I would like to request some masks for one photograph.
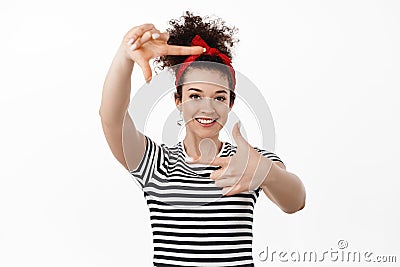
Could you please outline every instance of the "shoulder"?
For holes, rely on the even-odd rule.
[[[162,148],[164,150],[176,149],[177,148],[179,143],[177,143],[173,145],[167,145],[166,143],[160,142],[156,140],[148,135],[144,134],[145,140],[146,140],[145,144],[154,148]]]
[[[178,145],[174,145],[170,146],[163,142],[160,142],[155,139],[154,138],[147,135],[144,135],[146,141],[145,142],[145,151],[144,156],[147,158],[157,158],[162,159],[162,161],[168,159],[170,154],[178,153],[179,149]],[[158,163],[162,163],[161,162],[157,160]]]
[[[274,152],[270,150],[264,148],[256,147],[258,146],[253,146],[253,148],[263,156],[268,158],[270,159],[280,167],[286,169],[286,167],[284,163],[280,157]]]
[[[261,154],[261,155],[270,159],[280,167],[286,169],[286,167],[282,159],[274,152],[270,150],[256,146],[252,146],[254,149],[255,150]],[[232,156],[237,150],[237,146],[227,142],[226,148],[231,152],[227,154],[229,155],[227,156]]]

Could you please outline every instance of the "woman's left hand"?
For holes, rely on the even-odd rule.
[[[198,158],[191,161],[185,161],[189,164],[204,164],[208,165],[221,166],[221,168],[211,173],[210,178],[215,181],[216,187],[223,187],[222,194],[227,196],[237,194],[243,192],[248,192],[257,189],[264,181],[273,163],[271,160],[263,156],[248,143],[240,133],[239,123],[236,123],[233,128],[232,133],[234,139],[237,145],[236,153],[230,157],[216,157],[216,151],[210,154],[207,143],[201,143],[200,146],[201,156]]]

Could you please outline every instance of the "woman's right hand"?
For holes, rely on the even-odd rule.
[[[167,42],[169,38],[169,34],[166,32],[161,32],[152,24],[144,24],[139,26],[134,27],[127,32],[123,39],[122,47],[124,52],[125,57],[137,63],[141,68],[146,82],[150,81],[152,77],[152,72],[149,63],[150,60],[157,57],[167,55],[197,55],[203,52],[203,47],[199,46],[184,46],[168,45]]]

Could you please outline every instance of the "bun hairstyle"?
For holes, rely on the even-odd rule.
[[[212,18],[208,16],[201,17],[193,14],[192,12],[187,11],[178,19],[172,19],[168,22],[171,27],[166,30],[169,33],[170,37],[167,43],[173,45],[191,46],[192,39],[198,34],[210,47],[215,48],[232,60],[233,50],[234,45],[240,41],[234,37],[238,30],[236,27],[230,27],[226,26],[226,22],[219,18]],[[211,69],[219,71],[227,75],[231,90],[230,91],[230,106],[234,102],[235,96],[232,79],[228,67],[224,68],[222,59],[218,56],[203,54],[195,59],[195,62],[200,64],[192,64],[188,69],[191,67]],[[178,68],[185,60],[189,56],[167,55],[155,59],[153,64],[156,64],[158,69],[162,70],[167,67],[176,74]],[[175,94],[175,99],[179,99],[182,100],[182,85],[178,85]],[[196,61],[201,61],[221,63],[222,64],[202,64]],[[183,77],[186,71],[185,71],[182,76]]]

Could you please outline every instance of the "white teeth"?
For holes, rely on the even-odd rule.
[[[196,120],[200,122],[200,123],[207,124],[214,122],[216,120],[206,119],[201,119],[197,118]]]

